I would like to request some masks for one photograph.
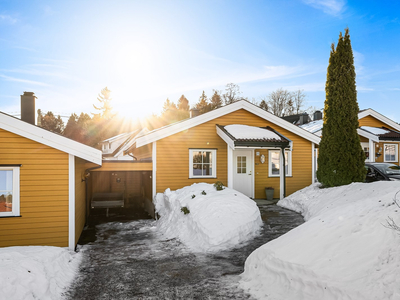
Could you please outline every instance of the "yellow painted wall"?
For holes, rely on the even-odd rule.
[[[151,171],[152,169],[152,162],[137,162],[127,161],[125,162],[121,161],[117,162],[113,162],[103,161],[102,167],[100,168],[91,170],[91,172],[115,171]]]
[[[0,246],[37,245],[68,246],[68,193],[69,189],[68,180],[68,154],[9,132],[0,129],[0,164],[22,164],[20,171],[20,211],[21,217],[0,218]]]
[[[157,141],[157,173],[156,177],[157,185],[157,192],[162,192],[167,188],[174,190],[193,183],[202,182],[213,183],[217,181],[221,181],[227,186],[227,144],[216,134],[216,124],[222,125],[239,124],[254,126],[270,126],[274,129],[293,141],[294,147],[293,156],[293,177],[287,179],[287,195],[310,184],[312,180],[311,142],[304,139],[245,110],[241,109],[192,128]],[[205,179],[189,179],[189,148],[212,149],[217,149],[217,178]],[[268,167],[266,173],[260,169],[259,174],[255,176],[256,197],[265,198],[265,194],[261,195],[261,189],[267,186],[272,186],[276,188],[275,193],[275,197],[279,197],[279,178],[269,178],[264,175],[268,173]],[[261,167],[263,168],[268,164],[265,164]]]
[[[390,129],[395,130],[395,129],[391,127],[387,124],[377,119],[372,116],[366,116],[366,117],[359,119],[359,126],[379,127],[381,127],[383,126]]]

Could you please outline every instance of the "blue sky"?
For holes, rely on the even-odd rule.
[[[93,105],[100,90],[107,86],[112,92],[114,109],[123,115],[135,118],[159,113],[166,98],[176,102],[183,93],[193,105],[197,102],[203,89],[209,97],[214,89],[223,90],[226,84],[232,82],[238,84],[244,96],[258,101],[278,88],[292,90],[303,89],[307,97],[306,105],[322,108],[325,98],[325,82],[331,44],[336,43],[340,32],[349,26],[356,67],[359,108],[372,108],[400,123],[398,99],[400,95],[400,19],[398,15],[400,3],[396,1],[341,1],[337,0],[245,1],[34,1],[0,1],[0,111],[14,114],[20,111],[20,95],[25,91],[33,91],[37,96],[37,108],[63,115],[84,112],[95,112]]]

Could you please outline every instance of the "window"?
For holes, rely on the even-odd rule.
[[[19,216],[19,167],[0,167],[0,217],[13,216]]]
[[[279,177],[280,175],[280,160],[281,150],[270,150],[269,153],[269,176],[272,177]],[[285,151],[285,168],[286,176],[292,176],[291,154],[291,151]]]
[[[239,174],[243,174],[247,173],[246,168],[247,170],[246,161],[246,156],[237,156],[237,173]]]
[[[189,178],[216,178],[216,150],[200,149],[189,149]]]
[[[387,162],[397,162],[398,160],[398,145],[396,144],[384,144],[384,161]]]

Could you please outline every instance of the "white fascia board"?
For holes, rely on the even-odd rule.
[[[100,165],[102,161],[102,152],[99,150],[85,145],[41,128],[7,115],[0,113],[0,128],[13,133],[51,147],[94,163]]]
[[[400,125],[390,119],[370,108],[367,109],[363,111],[358,114],[358,118],[360,119],[370,115],[393,128],[394,128],[398,131],[400,131]]]
[[[218,135],[224,140],[231,149],[235,149],[234,141],[224,132],[217,126],[216,125],[216,130]]]
[[[156,130],[145,135],[137,139],[136,146],[140,147],[145,145],[191,128],[227,114],[231,113],[240,109],[244,109],[268,121],[273,123],[310,141],[319,144],[321,138],[317,136],[270,113],[245,100],[242,100],[220,108],[190,119],[178,123],[165,128]]]
[[[145,134],[149,131],[147,128],[143,128],[140,132],[136,134],[134,138],[130,139],[132,140],[130,141],[117,152],[114,157],[118,157],[124,154],[122,153],[124,152],[131,147],[136,143],[137,138]]]
[[[362,129],[359,129],[358,127],[357,131],[358,135],[359,135],[375,142],[379,142],[379,137]]]

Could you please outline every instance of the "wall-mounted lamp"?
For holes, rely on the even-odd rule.
[[[265,162],[265,156],[263,153],[260,157],[260,161],[263,165]]]

